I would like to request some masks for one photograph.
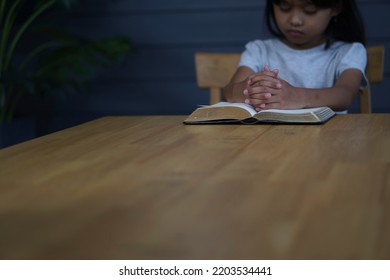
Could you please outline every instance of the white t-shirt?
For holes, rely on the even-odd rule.
[[[270,39],[266,40],[257,40],[249,42],[246,46],[246,50],[242,54],[239,66],[246,66],[257,72],[261,71],[267,64],[271,70],[278,69],[280,78],[286,81],[295,87],[314,88],[321,88],[332,87],[343,71],[351,68],[360,70],[363,76],[361,84],[361,89],[367,86],[367,79],[365,75],[365,69],[367,62],[367,55],[365,47],[360,43],[347,43],[338,41],[333,43],[328,49],[325,49],[325,44],[320,45],[310,49],[302,50],[293,49],[288,46],[278,39]]]

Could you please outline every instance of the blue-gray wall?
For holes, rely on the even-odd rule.
[[[194,1],[172,0],[124,0],[116,1],[94,0],[85,0],[83,6],[69,15],[66,21],[69,29],[92,38],[97,38],[113,35],[127,35],[133,39],[136,51],[124,65],[105,73],[90,86],[89,94],[75,95],[60,101],[53,100],[47,108],[48,117],[43,129],[48,131],[62,128],[75,123],[104,115],[172,114],[188,114],[199,104],[208,103],[208,91],[196,88],[193,54],[197,51],[220,52],[241,52],[246,42],[258,38],[266,38],[267,34],[263,22],[264,0],[198,0]],[[384,44],[388,51],[390,47],[390,0],[357,0],[366,24],[368,45]],[[373,86],[373,113],[383,112],[390,113],[390,54],[385,59],[385,76],[382,84]],[[350,112],[357,112],[357,101]]]

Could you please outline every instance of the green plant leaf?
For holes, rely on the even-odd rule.
[[[63,97],[69,92],[82,90],[86,83],[97,76],[99,72],[123,60],[126,56],[134,51],[134,47],[130,38],[123,36],[116,36],[93,40],[83,38],[74,34],[50,27],[35,27],[35,20],[55,6],[55,4],[67,8],[72,8],[79,0],[34,0],[33,4],[28,0],[14,0],[10,3],[5,0],[0,0],[0,122],[11,119],[18,101],[23,94],[29,94],[35,96],[43,96],[49,94],[58,94]],[[45,35],[42,42],[35,46],[31,46],[30,51],[22,58],[15,59],[16,48],[20,42],[23,35],[28,32],[35,32]],[[27,10],[31,12],[27,15],[23,5],[27,3],[29,5]],[[15,24],[17,17],[18,21],[17,27]],[[18,18],[22,12],[22,17]]]

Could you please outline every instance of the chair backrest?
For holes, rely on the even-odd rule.
[[[212,53],[195,53],[195,63],[197,82],[198,87],[203,88],[210,88],[210,104],[218,103],[221,99],[221,89],[228,84],[230,80],[235,72],[240,58],[240,54],[236,53],[232,54]]]
[[[203,88],[209,88],[210,92],[210,105],[221,101],[221,91],[223,87],[227,85],[235,72],[240,58],[240,53],[207,53],[199,52],[195,54],[195,63],[197,83],[198,87]],[[384,63],[384,46],[372,46],[367,48],[368,58],[366,73],[370,84],[380,83],[383,79]],[[371,113],[371,94],[370,85],[366,89],[360,92],[360,113]]]
[[[367,56],[368,60],[367,61],[366,74],[369,81],[368,85],[365,89],[360,92],[360,113],[371,113],[371,89],[370,84],[374,84],[382,82],[383,78],[384,66],[384,54],[385,50],[383,44],[378,46],[371,46],[367,48]]]

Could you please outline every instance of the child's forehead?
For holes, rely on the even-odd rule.
[[[321,4],[324,1],[307,0],[273,0],[274,5],[275,4],[279,4],[283,3],[284,4],[288,4],[300,6],[313,5]],[[320,2],[321,3],[316,3],[316,2]]]
[[[272,3],[276,5],[285,5],[301,7],[303,8],[309,6],[314,6],[321,9],[334,8],[339,6],[342,2],[341,1],[343,0],[271,0]]]
[[[338,5],[342,3],[342,0],[270,0],[274,3],[273,4],[283,4],[300,5],[302,6],[307,5],[314,5],[318,7],[324,7],[322,8],[329,7],[333,7]]]

